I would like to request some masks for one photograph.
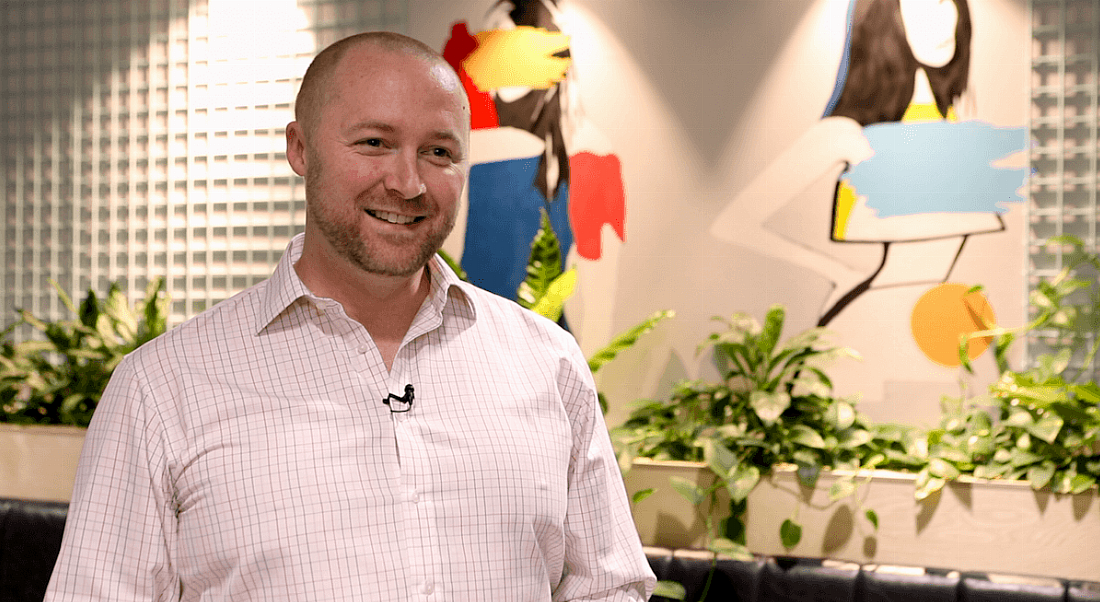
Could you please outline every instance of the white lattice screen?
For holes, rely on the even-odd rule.
[[[6,324],[20,307],[52,319],[65,314],[48,280],[52,279],[79,298],[90,287],[102,294],[114,280],[138,296],[150,278],[165,276],[172,303],[173,324],[268,276],[292,235],[301,230],[304,218],[304,191],[285,162],[284,125],[292,119],[291,102],[301,75],[316,50],[346,35],[369,29],[406,30],[406,0],[0,0],[0,192],[3,196],[0,306]]]
[[[1096,0],[1031,0],[1032,32],[1032,75],[1030,131],[1036,145],[1031,154],[1032,171],[1028,217],[1029,286],[1033,286],[1038,279],[1056,274],[1062,268],[1063,249],[1044,247],[1045,241],[1054,235],[1071,234],[1083,240],[1091,251],[1097,249],[1100,226],[1098,159],[1100,154],[1098,92],[1100,84],[1100,3]],[[1042,334],[1028,338],[1029,359],[1050,347]],[[1094,377],[1100,373],[1094,365]]]

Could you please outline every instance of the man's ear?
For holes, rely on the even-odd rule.
[[[296,174],[304,177],[306,174],[307,166],[305,142],[301,125],[298,121],[292,121],[286,127],[286,154],[288,162]]]

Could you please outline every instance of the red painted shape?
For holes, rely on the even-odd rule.
[[[461,21],[453,24],[450,38],[446,43],[442,54],[447,61],[457,72],[464,87],[471,104],[471,129],[483,129],[499,127],[499,121],[494,103],[489,93],[479,90],[462,66],[463,61],[478,47],[478,40],[469,33],[466,23]]]
[[[601,231],[604,224],[610,224],[621,240],[625,242],[625,199],[620,160],[615,154],[599,155],[586,151],[570,156],[569,216],[578,253],[586,259],[597,260],[602,256]]]

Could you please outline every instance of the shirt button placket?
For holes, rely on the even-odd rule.
[[[365,343],[360,343],[355,347],[355,351],[359,357],[358,358],[358,370],[361,372],[367,372],[369,368],[369,358],[367,357],[370,351],[370,347]]]

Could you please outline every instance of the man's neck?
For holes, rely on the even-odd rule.
[[[430,281],[427,266],[408,276],[390,276],[365,272],[342,257],[326,259],[316,254],[307,254],[308,246],[294,267],[299,277],[314,295],[332,299],[340,303],[349,317],[363,325],[377,346],[388,370],[392,365],[398,349],[430,289]]]

